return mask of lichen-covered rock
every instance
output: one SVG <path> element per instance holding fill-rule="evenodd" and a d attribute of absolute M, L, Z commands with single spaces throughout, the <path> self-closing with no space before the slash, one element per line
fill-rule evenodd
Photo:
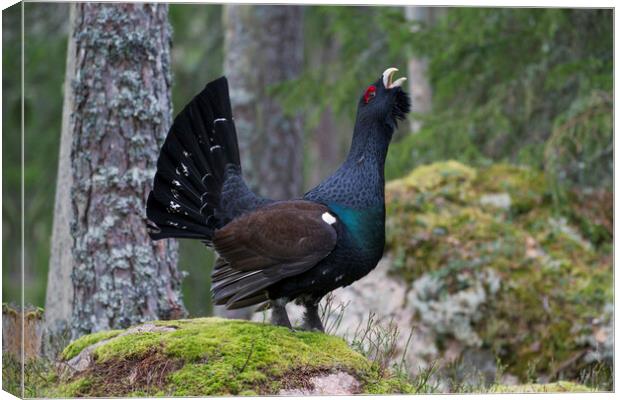
<path fill-rule="evenodd" d="M 610 226 L 611 208 L 600 211 L 587 224 L 576 216 L 585 204 L 569 201 L 563 210 L 553 206 L 551 196 L 542 173 L 525 168 L 501 164 L 477 169 L 452 161 L 418 167 L 404 178 L 388 183 L 386 190 L 387 204 L 387 249 L 391 258 L 390 273 L 394 279 L 407 282 L 409 291 L 401 306 L 412 309 L 415 321 L 430 331 L 439 354 L 428 354 L 432 358 L 444 358 L 450 349 L 458 348 L 458 355 L 467 349 L 483 349 L 494 353 L 509 372 L 524 381 L 532 374 L 544 381 L 565 377 L 575 379 L 593 361 L 611 362 L 613 341 L 611 336 L 612 273 L 610 236 L 602 235 Z M 589 203 L 588 208 L 608 207 L 607 196 L 598 193 L 601 203 Z"/>
<path fill-rule="evenodd" d="M 159 321 L 134 327 L 127 330 L 92 334 L 80 338 L 64 350 L 61 380 L 48 396 L 82 397 L 87 396 L 198 396 L 314 393 L 318 394 L 407 393 L 413 391 L 413 387 L 400 379 L 379 371 L 368 359 L 350 348 L 343 339 L 321 333 L 295 332 L 285 328 L 251 322 L 213 318 L 202 318 L 189 320 Z"/>

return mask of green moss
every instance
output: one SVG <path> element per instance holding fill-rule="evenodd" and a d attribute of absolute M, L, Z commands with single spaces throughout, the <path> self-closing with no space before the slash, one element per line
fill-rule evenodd
<path fill-rule="evenodd" d="M 567 381 L 561 381 L 547 384 L 535 384 L 513 385 L 493 385 L 489 391 L 493 393 L 550 393 L 573 392 L 592 392 L 592 389 L 576 383 Z"/>
<path fill-rule="evenodd" d="M 419 167 L 404 178 L 389 183 L 386 188 L 387 209 L 387 246 L 394 260 L 391 272 L 412 283 L 426 297 L 417 300 L 420 311 L 430 301 L 434 302 L 435 313 L 421 313 L 420 318 L 439 318 L 427 323 L 436 330 L 440 349 L 443 335 L 469 334 L 469 341 L 491 349 L 508 368 L 509 372 L 525 380 L 532 365 L 539 374 L 553 373 L 566 361 L 583 350 L 583 337 L 592 334 L 591 319 L 602 317 L 604 305 L 612 301 L 612 269 L 609 251 L 604 246 L 594 247 L 589 243 L 587 234 L 553 209 L 543 173 L 529 169 L 503 164 L 476 169 L 450 161 Z M 442 320 L 436 307 L 454 308 L 461 299 L 457 294 L 466 294 L 477 308 L 452 320 Z M 482 197 L 494 196 L 502 201 L 481 202 Z M 563 371 L 576 378 L 580 371 Z"/>
<path fill-rule="evenodd" d="M 473 184 L 476 193 L 499 193 L 504 192 L 509 194 L 511 198 L 511 212 L 515 214 L 525 213 L 546 202 L 550 202 L 550 193 L 546 186 L 545 176 L 538 171 L 526 167 L 503 164 L 494 164 L 489 167 L 485 168 L 479 170 L 478 178 Z"/>
<path fill-rule="evenodd" d="M 92 380 L 86 377 L 84 377 L 72 381 L 67 383 L 60 384 L 51 392 L 49 397 L 82 397 L 87 395 L 92 386 Z"/>
<path fill-rule="evenodd" d="M 382 378 L 376 374 L 375 377 L 367 380 L 364 387 L 364 393 L 371 394 L 412 394 L 416 393 L 415 387 L 404 379 L 400 378 Z"/>
<path fill-rule="evenodd" d="M 112 330 L 110 331 L 104 331 L 86 335 L 78 339 L 70 344 L 63 350 L 62 355 L 62 360 L 67 360 L 71 359 L 80 353 L 82 350 L 91 345 L 99 342 L 103 340 L 111 338 L 116 336 L 123 331 L 119 330 Z"/>
<path fill-rule="evenodd" d="M 356 376 L 374 393 L 392 393 L 410 390 L 402 379 L 380 376 L 369 360 L 349 347 L 342 338 L 311 332 L 294 332 L 286 328 L 251 322 L 213 318 L 201 318 L 192 320 L 160 321 L 154 325 L 174 327 L 170 330 L 133 333 L 114 337 L 94 350 L 95 363 L 104 371 L 109 371 L 112 366 L 122 367 L 123 363 L 140 365 L 147 360 L 152 369 L 156 369 L 155 362 L 175 362 L 179 367 L 169 371 L 164 384 L 159 387 L 143 387 L 122 383 L 124 376 L 120 376 L 115 379 L 114 395 L 133 395 L 137 391 L 151 395 L 197 396 L 277 393 L 292 371 L 346 371 Z M 113 393 L 106 392 L 106 376 L 95 367 L 84 377 L 89 378 L 91 383 L 89 395 L 105 396 Z M 65 383 L 62 389 L 66 392 L 75 387 Z M 95 342 L 101 339 L 104 335 L 97 340 L 82 338 L 81 342 Z"/>
<path fill-rule="evenodd" d="M 463 164 L 453 161 L 446 161 L 419 167 L 413 170 L 410 174 L 403 178 L 395 181 L 390 182 L 390 188 L 393 189 L 401 185 L 406 189 L 413 189 L 423 191 L 430 191 L 440 187 L 444 187 L 448 184 L 453 184 L 469 182 L 476 177 L 476 170 Z"/>

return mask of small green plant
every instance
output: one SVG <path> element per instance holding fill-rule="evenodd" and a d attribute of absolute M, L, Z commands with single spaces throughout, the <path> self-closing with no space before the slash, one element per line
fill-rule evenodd
<path fill-rule="evenodd" d="M 335 304 L 335 297 L 332 291 L 330 292 L 319 305 L 319 312 L 321 320 L 324 324 L 325 333 L 329 335 L 334 335 L 339 329 L 343 319 L 344 313 L 349 304 L 348 302 Z"/>
<path fill-rule="evenodd" d="M 21 361 L 12 355 L 7 353 L 3 353 L 2 358 L 2 389 L 16 396 L 21 397 L 36 398 L 46 397 L 51 386 L 58 379 L 52 362 L 44 358 L 30 359 L 25 361 L 22 374 L 22 365 Z M 22 376 L 23 378 L 23 392 L 22 389 Z"/>
<path fill-rule="evenodd" d="M 438 364 L 432 363 L 426 368 L 421 369 L 413 376 L 406 358 L 414 332 L 412 327 L 409 333 L 400 357 L 398 357 L 398 345 L 401 333 L 395 322 L 391 319 L 387 324 L 381 323 L 374 312 L 369 312 L 368 316 L 365 321 L 360 321 L 350 341 L 351 347 L 369 359 L 372 364 L 372 369 L 377 371 L 378 376 L 388 379 L 395 379 L 400 382 L 406 382 L 412 393 L 435 393 L 438 389 L 438 383 L 435 377 L 438 370 Z"/>
<path fill-rule="evenodd" d="M 600 361 L 588 365 L 588 366 L 580 371 L 580 375 L 578 380 L 580 383 L 598 391 L 614 391 L 613 376 L 613 365 Z"/>

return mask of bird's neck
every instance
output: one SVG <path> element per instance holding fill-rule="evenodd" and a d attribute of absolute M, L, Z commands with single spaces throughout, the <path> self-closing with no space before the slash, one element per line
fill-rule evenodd
<path fill-rule="evenodd" d="M 350 149 L 345 164 L 350 168 L 375 168 L 379 170 L 383 179 L 384 166 L 390 141 L 392 134 L 392 130 L 388 125 L 375 121 L 371 122 L 358 119 L 355 126 Z"/>
<path fill-rule="evenodd" d="M 317 198 L 330 204 L 336 204 L 358 210 L 378 209 L 383 210 L 385 197 L 384 192 L 385 181 L 384 176 L 384 166 L 390 139 L 390 135 L 378 124 L 358 123 L 355 128 L 349 153 L 345 161 L 338 170 L 318 187 L 311 196 L 317 195 Z"/>

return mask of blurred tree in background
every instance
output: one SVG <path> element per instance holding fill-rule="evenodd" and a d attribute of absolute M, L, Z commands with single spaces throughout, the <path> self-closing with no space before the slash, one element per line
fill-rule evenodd
<path fill-rule="evenodd" d="M 2 163 L 3 175 L 2 187 L 3 207 L 3 254 L 2 258 L 3 290 L 3 302 L 19 302 L 21 298 L 21 288 L 15 283 L 21 281 L 20 241 L 21 213 L 20 196 L 19 192 L 21 175 L 20 140 L 21 91 L 18 77 L 21 73 L 20 53 L 21 54 L 19 37 L 20 33 L 20 8 L 12 7 L 2 11 L 3 48 L 2 52 L 3 74 L 2 125 L 3 159 Z"/>
<path fill-rule="evenodd" d="M 261 196 L 279 200 L 294 198 L 300 196 L 303 179 L 302 163 L 303 155 L 303 122 L 299 110 L 287 116 L 283 111 L 282 101 L 268 92 L 271 86 L 294 79 L 301 72 L 303 59 L 303 6 L 255 5 L 226 4 L 223 10 L 223 20 L 225 33 L 224 48 L 224 72 L 230 83 L 230 100 L 234 113 L 235 123 L 244 178 L 252 190 Z M 222 306 L 215 309 L 215 314 L 238 319 L 251 319 L 254 306 L 235 310 L 227 310 Z"/>
<path fill-rule="evenodd" d="M 54 196 L 62 111 L 64 73 L 66 53 L 69 10 L 67 4 L 24 3 L 25 102 L 24 169 L 25 197 L 24 223 L 25 232 L 25 257 L 24 261 L 25 279 L 24 294 L 26 303 L 43 306 L 45 302 L 45 291 L 54 205 Z M 3 235 L 3 301 L 20 302 L 20 273 L 21 269 L 20 250 L 21 214 L 20 210 L 21 164 L 21 50 L 20 33 L 21 5 L 17 5 L 3 11 Z"/>
<path fill-rule="evenodd" d="M 554 190 L 554 199 L 559 208 L 577 192 L 584 196 L 596 195 L 600 189 L 610 192 L 613 167 L 612 140 L 613 10 L 562 9 L 448 8 L 429 24 L 422 20 L 408 20 L 402 7 L 341 7 L 313 6 L 304 10 L 304 66 L 300 78 L 268 87 L 268 91 L 281 99 L 289 113 L 304 112 L 304 189 L 326 176 L 340 161 L 349 144 L 356 103 L 364 88 L 389 66 L 398 66 L 403 76 L 411 56 L 425 59 L 428 66 L 428 77 L 433 94 L 431 114 L 415 116 L 424 124 L 418 133 L 410 134 L 408 124 L 402 124 L 387 159 L 386 178 L 400 177 L 416 166 L 438 160 L 454 159 L 480 166 L 501 160 L 528 165 L 544 171 Z M 26 301 L 39 305 L 44 302 L 52 218 L 57 151 L 59 145 L 63 82 L 67 37 L 68 8 L 62 4 L 26 3 L 26 172 Z M 221 74 L 224 60 L 222 7 L 217 5 L 179 5 L 170 5 L 170 20 L 174 30 L 172 47 L 174 111 L 178 110 L 209 81 Z M 19 193 L 20 169 L 19 78 L 5 72 L 19 70 L 19 9 L 3 15 L 4 118 L 3 253 L 4 301 L 18 299 L 17 286 L 9 265 L 19 272 Z M 191 274 L 183 283 L 186 306 L 192 315 L 211 314 L 209 279 L 212 254 L 200 243 L 181 241 L 180 267 Z"/>

